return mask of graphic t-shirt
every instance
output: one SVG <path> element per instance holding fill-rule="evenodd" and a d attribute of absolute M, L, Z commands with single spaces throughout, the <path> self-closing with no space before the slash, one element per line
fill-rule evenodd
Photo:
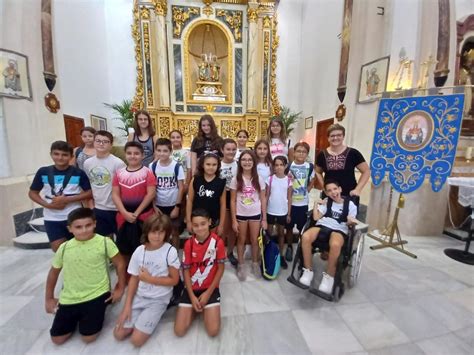
<path fill-rule="evenodd" d="M 185 175 L 185 177 L 187 172 L 191 167 L 190 151 L 187 149 L 182 148 L 182 149 L 172 151 L 172 158 L 182 166 Z"/>
<path fill-rule="evenodd" d="M 189 269 L 191 280 L 193 290 L 203 290 L 208 289 L 215 277 L 219 263 L 224 263 L 226 259 L 226 254 L 224 242 L 222 240 L 217 234 L 212 232 L 207 239 L 201 243 L 193 236 L 187 240 L 184 246 L 183 259 L 183 269 Z"/>
<path fill-rule="evenodd" d="M 118 254 L 118 250 L 115 244 L 110 238 L 95 234 L 93 238 L 85 241 L 80 241 L 74 238 L 62 244 L 55 254 L 52 262 L 52 266 L 57 269 L 62 268 L 63 278 L 63 287 L 61 291 L 59 300 L 60 304 L 75 304 L 85 302 L 98 297 L 110 290 L 110 285 L 108 273 L 108 260 Z"/>
<path fill-rule="evenodd" d="M 150 274 L 154 277 L 167 277 L 169 273 L 168 267 L 180 268 L 180 263 L 178 254 L 176 249 L 168 243 L 164 243 L 158 250 L 146 250 L 144 245 L 139 246 L 134 252 L 132 256 L 127 270 L 130 275 L 138 276 L 140 267 L 145 267 Z M 156 300 L 159 299 L 163 300 L 163 303 L 169 303 L 172 294 L 173 286 L 168 286 L 156 285 L 140 281 L 139 282 L 137 292 L 139 296 Z"/>
<path fill-rule="evenodd" d="M 230 190 L 230 184 L 232 180 L 233 177 L 236 176 L 237 170 L 237 163 L 238 162 L 234 161 L 231 163 L 226 163 L 222 161 L 221 164 L 220 174 L 220 178 L 226 180 L 226 190 Z"/>
<path fill-rule="evenodd" d="M 330 179 L 338 181 L 341 186 L 343 196 L 349 196 L 350 191 L 354 189 L 357 185 L 357 183 L 354 170 L 356 166 L 366 161 L 365 160 L 361 153 L 356 149 L 347 147 L 340 155 L 331 155 L 326 149 L 317 154 L 316 165 L 322 169 L 324 173 L 324 179 Z"/>
<path fill-rule="evenodd" d="M 216 176 L 214 179 L 208 182 L 203 176 L 195 175 L 193 182 L 194 195 L 193 204 L 193 209 L 200 208 L 204 209 L 208 211 L 213 222 L 219 221 L 220 211 L 220 198 L 225 189 L 225 185 L 226 181 Z M 223 208 L 226 206 L 222 206 Z"/>
<path fill-rule="evenodd" d="M 267 211 L 268 214 L 276 216 L 286 216 L 288 213 L 288 188 L 292 187 L 292 182 L 290 177 L 286 176 L 280 178 L 275 175 L 273 175 L 266 180 L 267 189 L 270 189 L 270 195 L 268 200 Z"/>
<path fill-rule="evenodd" d="M 316 225 L 320 225 L 335 230 L 341 231 L 346 234 L 348 233 L 348 227 L 345 222 L 339 223 L 335 218 L 341 217 L 343 210 L 343 203 L 337 203 L 333 201 L 331 209 L 331 213 L 332 217 L 323 217 L 317 221 Z M 357 213 L 357 208 L 354 203 L 350 200 L 349 205 L 348 217 L 356 218 Z M 327 210 L 327 204 L 323 204 L 318 206 L 318 210 L 323 216 Z"/>
<path fill-rule="evenodd" d="M 80 194 L 83 191 L 87 191 L 91 189 L 89 180 L 85 172 L 73 166 L 69 166 L 66 170 L 59 170 L 52 166 L 42 167 L 37 171 L 30 187 L 31 190 L 40 192 L 40 195 L 45 202 L 51 203 L 54 195 L 52 191 L 54 191 L 57 195 L 72 196 Z M 68 204 L 61 210 L 44 208 L 43 213 L 45 221 L 62 221 L 66 220 L 69 213 L 73 210 L 82 206 L 81 202 L 73 202 Z M 52 168 L 53 174 L 54 186 L 51 187 L 48 180 L 48 174 Z M 71 173 L 70 179 L 66 187 L 62 191 L 64 178 Z"/>
<path fill-rule="evenodd" d="M 148 139 L 144 140 L 144 141 L 139 138 L 137 134 L 134 134 L 134 139 L 132 140 L 141 144 L 144 150 L 144 154 L 142 163 L 144 166 L 148 166 L 154 159 L 154 144 L 153 137 L 149 135 Z"/>
<path fill-rule="evenodd" d="M 178 188 L 178 181 L 183 181 L 185 177 L 182 166 L 177 162 L 173 160 L 166 166 L 162 166 L 158 160 L 154 173 L 156 177 L 156 189 L 157 193 L 156 195 L 155 202 L 156 206 L 162 206 L 164 207 L 175 206 L 178 196 L 179 189 Z M 178 176 L 175 175 L 175 167 L 177 164 L 179 165 L 178 172 Z M 149 167 L 152 169 L 153 162 Z"/>
<path fill-rule="evenodd" d="M 288 158 L 288 145 L 278 138 L 272 138 L 270 144 L 270 152 L 273 160 L 276 156 L 284 156 Z"/>
<path fill-rule="evenodd" d="M 308 177 L 310 170 L 310 163 L 306 162 L 302 164 L 296 164 L 294 161 L 290 166 L 290 171 L 293 176 L 293 185 L 292 206 L 307 206 L 309 203 L 309 199 L 308 192 L 307 188 L 310 181 L 314 178 L 315 174 L 314 167 L 310 177 Z"/>
<path fill-rule="evenodd" d="M 265 182 L 271 174 L 271 170 L 270 166 L 264 163 L 258 163 L 257 166 L 257 172 L 260 177 L 262 177 L 262 178 Z"/>
<path fill-rule="evenodd" d="M 126 210 L 133 213 L 138 207 L 146 196 L 148 187 L 151 186 L 156 187 L 156 181 L 155 177 L 149 168 L 143 166 L 139 169 L 134 171 L 129 171 L 128 168 L 123 168 L 117 171 L 117 172 L 113 179 L 113 186 L 119 186 L 121 200 Z M 151 205 L 146 208 L 138 218 L 139 220 L 144 221 L 154 212 Z M 123 216 L 119 213 L 117 213 L 117 223 L 119 228 L 123 224 L 124 220 Z"/>
<path fill-rule="evenodd" d="M 222 138 L 218 137 L 213 141 L 207 137 L 204 139 L 196 138 L 192 141 L 191 148 L 191 152 L 195 152 L 197 155 L 197 159 L 204 155 L 208 153 L 213 153 L 219 156 L 222 156 L 221 149 Z"/>
<path fill-rule="evenodd" d="M 252 184 L 251 180 L 249 180 L 243 177 L 243 184 L 242 191 L 236 191 L 236 212 L 237 216 L 255 216 L 261 214 L 261 204 L 259 192 L 255 188 Z M 263 179 L 259 176 L 258 184 L 263 192 L 265 189 L 265 184 Z M 237 190 L 237 179 L 233 178 L 230 186 L 231 190 Z"/>
<path fill-rule="evenodd" d="M 91 185 L 94 199 L 95 207 L 102 210 L 116 211 L 117 209 L 112 199 L 112 180 L 117 170 L 126 167 L 125 162 L 111 154 L 104 158 L 100 158 L 94 156 L 85 161 L 83 169 L 89 178 Z"/>

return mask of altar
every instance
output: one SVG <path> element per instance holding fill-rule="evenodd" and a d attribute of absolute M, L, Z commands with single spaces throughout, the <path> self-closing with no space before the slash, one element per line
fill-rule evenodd
<path fill-rule="evenodd" d="M 245 129 L 250 133 L 249 144 L 253 144 L 258 138 L 266 133 L 269 118 L 279 110 L 279 104 L 276 89 L 276 53 L 278 45 L 277 24 L 274 0 L 256 1 L 239 0 L 197 1 L 171 0 L 136 0 L 134 4 L 134 20 L 132 31 L 135 44 L 135 54 L 137 74 L 136 93 L 133 102 L 135 107 L 148 110 L 153 119 L 159 136 L 167 136 L 171 130 L 178 129 L 183 133 L 185 146 L 189 146 L 192 140 L 197 134 L 199 117 L 208 112 L 214 117 L 221 136 L 234 138 L 238 130 Z"/>

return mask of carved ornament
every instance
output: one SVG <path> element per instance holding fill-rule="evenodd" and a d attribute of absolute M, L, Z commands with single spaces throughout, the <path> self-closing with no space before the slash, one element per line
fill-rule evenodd
<path fill-rule="evenodd" d="M 162 16 L 166 16 L 167 12 L 167 0 L 153 0 L 154 10 L 156 15 Z"/>
<path fill-rule="evenodd" d="M 235 11 L 219 9 L 216 13 L 216 17 L 223 21 L 232 31 L 236 42 L 242 42 L 242 32 L 241 34 L 242 26 L 242 11 Z"/>
<path fill-rule="evenodd" d="M 183 30 L 186 25 L 195 17 L 199 16 L 200 12 L 200 9 L 196 7 L 172 6 L 172 11 L 173 33 L 173 38 L 180 38 Z"/>
<path fill-rule="evenodd" d="M 272 116 L 278 115 L 280 112 L 280 105 L 278 97 L 277 88 L 276 82 L 277 82 L 276 78 L 277 56 L 277 51 L 279 44 L 279 36 L 277 33 L 277 27 L 278 23 L 276 13 L 273 18 L 272 39 L 273 37 L 271 48 L 272 48 L 271 61 L 270 86 L 270 90 L 271 112 Z"/>

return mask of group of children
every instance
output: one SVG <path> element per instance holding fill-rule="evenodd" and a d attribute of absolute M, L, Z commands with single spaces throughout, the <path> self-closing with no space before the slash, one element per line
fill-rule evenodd
<path fill-rule="evenodd" d="M 169 138 L 155 138 L 150 117 L 146 111 L 139 111 L 135 117 L 135 132 L 125 145 L 125 162 L 111 154 L 113 138 L 111 133 L 86 127 L 81 132 L 85 147 L 74 150 L 67 142 L 55 141 L 50 148 L 54 166 L 39 168 L 30 189 L 29 198 L 44 207 L 45 226 L 52 249 L 56 252 L 48 278 L 46 290 L 46 311 L 56 314 L 51 331 L 53 343 L 61 344 L 71 336 L 77 324 L 85 342 L 94 341 L 101 330 L 107 303 L 119 301 L 128 284 L 125 304 L 114 330 L 115 339 L 122 340 L 129 336 L 134 346 L 140 346 L 147 341 L 170 302 L 174 286 L 179 283 L 181 267 L 185 290 L 179 298 L 175 324 L 175 335 L 184 336 L 196 313 L 203 313 L 206 330 L 211 337 L 217 335 L 220 327 L 220 302 L 219 283 L 224 271 L 224 263 L 227 258 L 236 267 L 239 280 L 246 280 L 247 273 L 244 257 L 245 244 L 251 242 L 251 270 L 257 278 L 260 274 L 258 236 L 262 228 L 277 236 L 281 255 L 281 267 L 288 268 L 287 261 L 292 261 L 293 227 L 301 231 L 306 221 L 309 201 L 308 193 L 315 183 L 314 165 L 306 161 L 310 148 L 306 142 L 299 142 L 290 149 L 282 121 L 273 119 L 268 129 L 268 138 L 258 140 L 252 149 L 247 148 L 248 133 L 242 129 L 237 134 L 237 140 L 219 138 L 212 116 L 204 115 L 199 122 L 199 134 L 192 144 L 191 153 L 183 148 L 181 131 L 171 131 Z M 178 258 L 179 236 L 184 224 L 191 235 L 184 245 L 182 263 Z M 54 290 L 60 270 L 64 269 L 64 287 L 59 300 L 54 298 Z M 114 263 L 118 278 L 117 285 L 111 289 L 108 268 L 109 259 Z M 308 265 L 304 277 L 312 276 Z M 327 212 L 320 209 L 319 219 Z M 237 259 L 232 251 L 237 246 Z M 77 166 L 70 166 L 71 158 Z M 314 232 L 308 240 L 315 240 Z M 116 235 L 115 243 L 109 237 Z"/>

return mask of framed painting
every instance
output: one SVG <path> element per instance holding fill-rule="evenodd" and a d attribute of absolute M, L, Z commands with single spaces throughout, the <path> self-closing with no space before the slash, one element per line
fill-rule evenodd
<path fill-rule="evenodd" d="M 94 129 L 99 130 L 107 130 L 107 119 L 103 117 L 91 114 L 90 116 L 91 118 L 91 125 Z"/>
<path fill-rule="evenodd" d="M 11 97 L 11 98 L 32 100 L 32 95 L 27 56 L 20 53 L 0 48 L 0 73 L 2 74 L 1 79 L 2 83 L 0 85 L 0 96 Z"/>
<path fill-rule="evenodd" d="M 374 101 L 381 97 L 383 92 L 386 90 L 388 75 L 390 57 L 386 56 L 365 64 L 361 68 L 358 99 L 358 103 L 365 103 Z"/>
<path fill-rule="evenodd" d="M 311 129 L 313 126 L 313 116 L 310 116 L 305 118 L 305 129 Z"/>

